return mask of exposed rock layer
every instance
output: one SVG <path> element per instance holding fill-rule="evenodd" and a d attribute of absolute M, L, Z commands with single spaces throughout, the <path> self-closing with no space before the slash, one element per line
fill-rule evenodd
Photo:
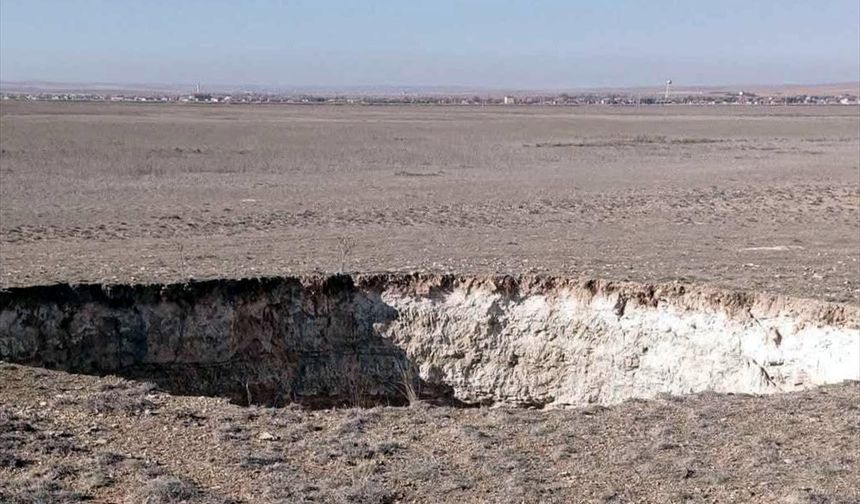
<path fill-rule="evenodd" d="M 206 281 L 186 284 L 117 286 L 59 285 L 11 289 L 0 294 L 0 355 L 2 359 L 86 373 L 114 373 L 152 380 L 177 393 L 227 395 L 240 402 L 279 403 L 298 401 L 314 404 L 374 401 L 405 402 L 412 388 L 422 395 L 463 403 L 557 406 L 618 402 L 630 398 L 648 398 L 660 393 L 682 394 L 706 390 L 765 394 L 860 378 L 860 308 L 846 305 L 676 285 L 648 285 L 535 277 L 464 277 L 449 275 L 367 275 Z"/>

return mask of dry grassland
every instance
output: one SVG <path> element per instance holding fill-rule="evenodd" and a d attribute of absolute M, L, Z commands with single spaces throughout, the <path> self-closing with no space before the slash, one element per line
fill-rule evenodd
<path fill-rule="evenodd" d="M 207 106 L 23 103 L 0 104 L 0 288 L 59 282 L 166 282 L 196 278 L 297 274 L 315 271 L 453 271 L 457 273 L 538 273 L 614 280 L 695 282 L 851 303 L 860 302 L 860 110 L 856 107 L 595 108 Z M 217 398 L 170 396 L 146 384 L 110 377 L 90 377 L 0 363 L 0 501 L 16 503 L 93 501 L 138 503 L 333 502 L 723 502 L 858 503 L 858 386 L 854 383 L 767 397 L 705 394 L 574 410 L 546 411 L 428 406 L 359 408 L 323 410 L 244 408 Z"/>
<path fill-rule="evenodd" d="M 27 103 L 2 103 L 0 150 L 0 285 L 23 285 L 56 281 L 149 281 L 339 270 L 344 254 L 339 242 L 355 243 L 344 264 L 347 270 L 451 270 L 459 272 L 530 272 L 649 281 L 695 281 L 840 301 L 860 301 L 860 111 L 855 107 L 694 108 L 680 107 L 627 109 L 589 108 L 302 107 L 219 107 Z"/>

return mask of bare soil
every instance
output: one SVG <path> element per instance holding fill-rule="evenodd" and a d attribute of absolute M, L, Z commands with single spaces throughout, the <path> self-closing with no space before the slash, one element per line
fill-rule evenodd
<path fill-rule="evenodd" d="M 540 273 L 620 280 L 699 282 L 837 301 L 860 302 L 860 110 L 856 107 L 716 107 L 614 108 L 209 106 L 23 103 L 4 102 L 0 111 L 0 287 L 57 282 L 145 282 L 335 271 L 453 271 L 459 273 Z"/>

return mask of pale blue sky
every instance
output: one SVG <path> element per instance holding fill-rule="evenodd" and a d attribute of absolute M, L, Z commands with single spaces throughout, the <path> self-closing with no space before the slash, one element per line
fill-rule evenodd
<path fill-rule="evenodd" d="M 674 1 L 670 0 L 562 1 L 323 1 L 251 0 L 230 2 L 214 0 L 133 1 L 111 0 L 0 0 L 0 78 L 7 81 L 38 80 L 77 82 L 254 84 L 271 86 L 438 85 L 523 89 L 655 85 L 670 77 L 678 84 L 762 84 L 860 81 L 860 0 L 766 0 Z"/>

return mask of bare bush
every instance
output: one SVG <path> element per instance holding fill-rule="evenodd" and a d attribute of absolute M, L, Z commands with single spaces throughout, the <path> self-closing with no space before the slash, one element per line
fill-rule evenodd
<path fill-rule="evenodd" d="M 340 236 L 337 240 L 337 245 L 340 261 L 340 267 L 339 272 L 344 274 L 347 261 L 351 259 L 352 254 L 356 244 L 355 240 L 353 238 L 346 236 Z"/>
<path fill-rule="evenodd" d="M 364 374 L 357 354 L 352 360 L 346 363 L 344 369 L 345 389 L 348 395 L 347 399 L 352 407 L 368 407 L 371 403 L 371 391 L 374 383 Z"/>
<path fill-rule="evenodd" d="M 378 483 L 369 480 L 351 486 L 344 490 L 343 496 L 340 502 L 360 504 L 389 504 L 397 501 L 397 494 L 385 488 Z"/>
<path fill-rule="evenodd" d="M 6 485 L 0 485 L 0 502 L 7 504 L 64 504 L 88 500 L 87 496 L 67 489 L 54 481 L 28 479 L 21 481 L 14 481 Z"/>
<path fill-rule="evenodd" d="M 414 406 L 420 402 L 420 379 L 417 377 L 413 366 L 407 364 L 406 366 L 400 366 L 400 372 L 401 378 L 400 389 L 403 396 L 408 402 L 409 406 Z"/>
<path fill-rule="evenodd" d="M 186 502 L 201 497 L 201 493 L 197 486 L 192 482 L 172 476 L 161 476 L 149 481 L 132 493 L 126 501 L 130 503 L 141 504 L 169 504 Z"/>
<path fill-rule="evenodd" d="M 86 405 L 95 413 L 112 412 L 121 412 L 131 415 L 136 415 L 155 408 L 155 405 L 147 396 L 155 390 L 155 385 L 147 382 L 137 382 L 122 380 L 115 383 L 109 383 L 102 386 L 100 391 L 89 398 Z"/>
<path fill-rule="evenodd" d="M 5 468 L 15 469 L 24 467 L 32 462 L 20 457 L 16 454 L 11 452 L 0 450 L 0 469 Z"/>

